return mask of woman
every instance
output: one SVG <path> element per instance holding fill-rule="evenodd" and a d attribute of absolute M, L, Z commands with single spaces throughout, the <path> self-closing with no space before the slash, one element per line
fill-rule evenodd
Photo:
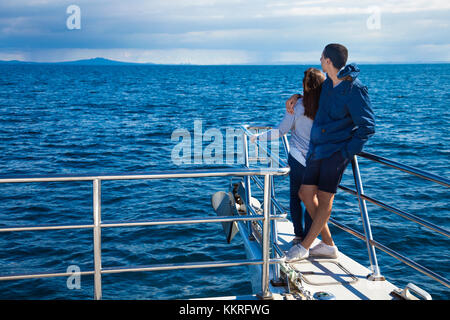
<path fill-rule="evenodd" d="M 298 192 L 302 183 L 306 162 L 306 157 L 309 146 L 311 128 L 319 105 L 319 99 L 321 90 L 325 77 L 320 70 L 313 68 L 309 68 L 304 72 L 303 85 L 303 95 L 297 95 L 298 100 L 294 107 L 294 115 L 286 112 L 282 121 L 276 128 L 260 134 L 251 136 L 251 143 L 257 139 L 261 140 L 265 139 L 270 140 L 277 139 L 291 131 L 291 136 L 289 140 L 290 149 L 288 157 L 288 163 L 290 167 L 290 208 L 291 218 L 294 228 L 294 236 L 293 245 L 301 242 L 307 234 L 312 223 L 312 219 L 304 208 L 298 195 Z M 293 102 L 292 98 L 285 103 L 288 104 Z M 304 217 L 305 228 L 303 228 L 302 221 Z"/>

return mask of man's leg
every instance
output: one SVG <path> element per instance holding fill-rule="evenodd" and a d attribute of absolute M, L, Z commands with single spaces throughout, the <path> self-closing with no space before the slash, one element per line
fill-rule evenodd
<path fill-rule="evenodd" d="M 349 160 L 343 157 L 341 151 L 337 151 L 328 158 L 321 160 L 319 179 L 317 190 L 318 205 L 313 213 L 313 223 L 309 233 L 305 238 L 301 245 L 308 250 L 320 232 L 322 235 L 322 241 L 329 246 L 334 246 L 334 244 L 327 223 L 330 216 L 334 199 L 337 189 Z M 310 194 L 302 188 L 300 190 L 300 197 L 301 199 L 310 197 Z"/>
<path fill-rule="evenodd" d="M 309 188 L 304 189 L 302 185 L 300 195 L 306 200 L 303 200 L 309 212 L 313 212 L 313 221 L 310 230 L 301 244 L 305 249 L 309 249 L 316 238 L 320 233 L 322 236 L 322 241 L 326 244 L 332 246 L 334 245 L 327 223 L 329 218 L 331 214 L 332 206 L 335 194 L 317 190 L 317 206 L 313 206 L 310 211 L 307 205 L 312 205 L 315 201 L 306 201 L 308 194 Z"/>
<path fill-rule="evenodd" d="M 319 207 L 322 213 L 322 207 L 328 207 L 327 203 L 329 197 L 328 193 L 318 190 L 318 186 L 312 185 L 302 185 L 299 191 L 299 195 L 307 209 L 310 214 L 313 221 L 311 226 L 310 231 L 313 230 L 314 234 L 316 234 L 309 245 L 310 246 L 319 233 L 321 233 L 322 241 L 326 244 L 331 246 L 335 245 L 334 244 L 329 228 L 326 222 L 318 232 L 314 229 L 314 225 L 317 230 L 319 222 L 315 222 Z M 330 207 L 330 212 L 326 220 L 327 222 L 331 212 L 331 205 Z M 304 240 L 308 240 L 306 236 Z M 335 194 L 330 194 L 333 196 Z"/>

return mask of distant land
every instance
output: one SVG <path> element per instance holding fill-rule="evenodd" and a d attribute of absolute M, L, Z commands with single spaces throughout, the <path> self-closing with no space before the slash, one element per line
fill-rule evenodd
<path fill-rule="evenodd" d="M 193 64 L 159 64 L 148 62 L 144 63 L 134 62 L 126 62 L 108 59 L 100 57 L 95 58 L 78 60 L 71 61 L 51 62 L 35 62 L 31 61 L 9 60 L 0 60 L 0 65 L 23 65 L 54 64 L 62 65 L 99 66 L 109 66 L 144 65 L 195 65 Z M 356 61 L 357 64 L 363 65 L 368 64 L 366 65 L 398 64 L 449 64 L 449 61 L 423 62 L 419 61 L 405 62 L 372 62 Z M 258 63 L 236 64 L 237 65 L 319 65 L 317 61 L 313 62 L 290 62 Z"/>
<path fill-rule="evenodd" d="M 71 65 L 101 66 L 127 65 L 195 65 L 183 63 L 179 64 L 159 64 L 148 62 L 126 62 L 108 59 L 100 57 L 95 58 L 87 59 L 70 61 L 52 62 L 35 62 L 31 61 L 9 60 L 0 60 L 0 65 L 5 64 L 9 64 L 13 65 L 20 64 L 24 65 L 45 64 Z M 312 63 L 306 63 L 292 62 L 283 62 L 285 63 L 259 64 L 262 65 L 303 65 L 301 64 L 308 65 Z M 260 65 L 256 64 L 249 63 L 244 65 Z"/>
<path fill-rule="evenodd" d="M 113 60 L 97 57 L 97 58 L 78 60 L 73 61 L 51 62 L 33 62 L 29 61 L 9 60 L 11 61 L 0 60 L 0 64 L 53 64 L 74 65 L 92 65 L 101 66 L 106 65 L 104 66 L 117 65 L 154 65 L 154 63 L 139 63 L 125 62 Z"/>

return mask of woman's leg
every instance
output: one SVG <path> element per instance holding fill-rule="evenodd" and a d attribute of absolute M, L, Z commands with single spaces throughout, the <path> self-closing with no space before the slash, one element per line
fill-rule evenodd
<path fill-rule="evenodd" d="M 309 231 L 311 227 L 313 221 L 311 216 L 307 210 L 305 205 L 304 216 L 304 224 L 303 239 L 305 238 Z"/>
<path fill-rule="evenodd" d="M 303 178 L 303 174 L 304 168 L 302 168 L 302 165 L 289 154 L 288 159 L 288 163 L 290 167 L 290 171 L 289 175 L 290 181 L 290 210 L 291 218 L 294 228 L 294 233 L 296 237 L 303 239 L 306 234 L 303 228 L 302 221 L 304 215 L 308 215 L 305 211 L 304 207 L 301 202 L 298 193 Z"/>
<path fill-rule="evenodd" d="M 305 205 L 300 198 L 299 193 L 303 179 L 306 168 L 306 167 L 298 163 L 299 167 L 297 177 L 298 189 L 296 184 L 297 191 L 297 196 L 300 200 L 301 209 L 300 211 L 301 213 L 300 220 L 303 226 L 303 231 L 302 238 L 304 239 L 308 233 L 310 229 L 313 222 L 313 220 L 307 209 Z"/>

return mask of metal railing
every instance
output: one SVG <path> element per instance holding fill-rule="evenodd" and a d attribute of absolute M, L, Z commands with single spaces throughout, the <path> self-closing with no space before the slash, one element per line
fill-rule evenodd
<path fill-rule="evenodd" d="M 446 237 L 450 237 L 450 231 L 429 222 L 414 215 L 401 210 L 365 195 L 358 162 L 358 156 L 390 167 L 410 174 L 423 179 L 435 182 L 444 186 L 450 187 L 450 180 L 441 177 L 410 166 L 405 165 L 376 155 L 365 152 L 362 152 L 352 158 L 351 163 L 356 190 L 352 190 L 344 186 L 340 185 L 340 189 L 358 198 L 359 206 L 364 230 L 363 234 L 331 218 L 329 220 L 332 224 L 366 242 L 371 269 L 372 273 L 368 275 L 368 279 L 375 281 L 381 281 L 385 279 L 381 274 L 376 255 L 375 248 L 379 249 L 418 271 L 435 280 L 447 287 L 450 287 L 450 281 L 444 277 L 434 272 L 373 239 L 371 226 L 366 203 L 368 201 L 384 209 L 394 213 L 404 218 L 414 222 Z M 244 135 L 252 135 L 251 130 L 257 131 L 271 129 L 271 127 L 243 126 Z M 289 143 L 285 135 L 282 140 L 286 156 L 289 152 Z M 271 243 L 275 251 L 281 256 L 282 252 L 276 243 Z M 262 184 L 257 177 L 251 177 L 260 189 Z M 269 151 L 264 150 L 269 157 L 273 156 Z M 250 190 L 247 190 L 247 198 L 250 199 Z M 245 187 L 250 186 L 250 182 L 247 182 Z M 281 205 L 278 205 L 278 209 L 282 211 Z M 279 164 L 284 164 L 284 162 L 276 162 Z M 246 160 L 246 168 L 249 164 Z M 278 274 L 274 272 L 274 278 Z M 261 148 L 257 141 L 257 146 Z M 244 150 L 246 154 L 249 152 Z M 257 154 L 259 149 L 256 149 Z M 277 204 L 279 202 L 272 202 Z"/>
<path fill-rule="evenodd" d="M 255 156 L 251 159 L 257 162 L 260 160 L 267 160 L 268 168 L 274 168 L 274 163 L 278 167 L 285 167 L 289 165 L 286 162 L 280 158 L 278 152 L 275 155 L 267 146 L 263 146 L 256 140 L 254 144 L 255 148 Z M 262 130 L 270 130 L 272 127 L 262 126 L 256 126 L 242 125 L 241 129 L 243 133 L 244 168 L 250 168 L 249 148 L 248 137 L 252 136 L 254 133 L 258 133 Z M 265 244 L 269 249 L 273 259 L 284 259 L 285 255 L 278 246 L 276 238 L 278 240 L 276 221 L 272 221 L 270 227 L 271 233 L 267 240 L 270 243 L 263 243 L 263 248 Z M 255 213 L 251 205 L 249 205 L 252 193 L 251 188 L 251 178 L 261 190 L 265 190 L 265 185 L 255 176 L 251 177 L 247 176 L 244 181 L 245 185 L 245 196 L 246 206 L 250 209 L 248 214 L 255 214 Z M 273 215 L 277 210 L 282 214 L 286 215 L 286 211 L 280 203 L 275 199 L 275 183 L 274 185 L 273 175 L 270 179 L 270 196 L 272 200 L 272 205 L 269 209 Z M 278 281 L 280 278 L 280 264 L 273 264 L 273 280 Z M 262 279 L 263 287 L 263 293 L 265 288 L 269 289 L 269 271 L 262 272 L 268 278 Z M 286 136 L 282 136 L 281 139 L 286 155 L 289 151 L 289 145 Z M 253 233 L 250 222 L 247 225 L 248 234 L 253 236 Z M 276 151 L 279 151 L 278 139 L 276 141 Z M 270 293 L 266 293 L 266 296 L 270 296 Z M 254 130 L 253 134 L 250 130 Z M 258 151 L 262 149 L 262 153 Z"/>
<path fill-rule="evenodd" d="M 450 281 L 441 275 L 434 272 L 373 239 L 367 213 L 365 202 L 368 201 L 384 209 L 400 216 L 448 238 L 450 237 L 450 231 L 444 228 L 440 227 L 421 218 L 389 205 L 368 196 L 364 194 L 357 158 L 355 155 L 352 161 L 352 165 L 353 173 L 357 190 L 352 190 L 342 185 L 338 186 L 341 190 L 357 197 L 359 201 L 364 224 L 364 235 L 330 218 L 329 221 L 339 228 L 349 233 L 366 242 L 369 252 L 369 258 L 373 272 L 373 280 L 381 280 L 382 276 L 379 274 L 379 270 L 375 254 L 375 248 L 379 249 L 418 271 L 435 280 L 450 289 Z M 450 180 L 438 176 L 413 167 L 409 166 L 366 152 L 360 152 L 358 156 L 390 167 L 410 174 L 423 179 L 438 183 L 446 187 L 450 187 Z M 367 226 L 370 233 L 366 230 Z"/>
<path fill-rule="evenodd" d="M 262 292 L 258 295 L 262 298 L 267 298 L 271 295 L 268 286 L 269 264 L 280 263 L 281 259 L 269 259 L 270 220 L 285 219 L 284 215 L 271 215 L 269 209 L 271 205 L 270 187 L 271 177 L 275 175 L 284 175 L 289 173 L 289 167 L 282 167 L 278 168 L 240 169 L 218 169 L 200 170 L 166 171 L 126 174 L 95 174 L 73 175 L 23 176 L 0 176 L 0 183 L 16 183 L 70 181 L 93 181 L 93 224 L 75 225 L 49 225 L 4 227 L 0 228 L 0 232 L 10 232 L 93 228 L 93 242 L 94 270 L 80 272 L 79 275 L 94 275 L 94 300 L 102 299 L 102 275 L 114 273 L 168 270 L 251 265 L 262 265 Z M 229 176 L 249 177 L 254 176 L 264 176 L 264 206 L 263 215 L 208 217 L 177 219 L 165 219 L 142 221 L 114 222 L 106 223 L 101 221 L 101 181 L 108 180 L 162 179 L 183 178 L 224 177 Z M 101 256 L 101 228 L 183 224 L 231 222 L 234 221 L 263 221 L 263 260 L 235 260 L 152 265 L 148 266 L 133 266 L 114 268 L 103 268 Z M 70 276 L 74 273 L 66 272 L 46 272 L 39 273 L 8 275 L 0 276 L 0 280 L 13 280 L 38 278 Z"/>
<path fill-rule="evenodd" d="M 251 130 L 271 129 L 269 127 L 258 127 L 242 126 L 243 133 L 244 169 L 219 169 L 164 171 L 137 173 L 64 175 L 36 176 L 0 176 L 0 183 L 16 183 L 70 181 L 93 181 L 93 223 L 80 225 L 49 225 L 0 227 L 0 232 L 9 232 L 74 229 L 92 228 L 93 232 L 94 270 L 80 272 L 80 275 L 94 275 L 94 299 L 102 299 L 102 275 L 116 273 L 219 267 L 225 267 L 249 265 L 262 265 L 261 278 L 261 292 L 257 295 L 263 299 L 272 297 L 269 287 L 269 266 L 274 264 L 273 275 L 274 279 L 279 277 L 279 265 L 283 260 L 283 253 L 277 244 L 276 221 L 286 217 L 286 211 L 276 199 L 273 176 L 289 174 L 290 167 L 279 157 L 256 142 L 256 148 L 262 149 L 269 164 L 269 168 L 250 168 L 250 162 L 249 151 L 248 136 L 252 135 Z M 251 235 L 251 222 L 257 222 L 261 228 L 262 259 L 225 261 L 198 262 L 107 268 L 102 267 L 101 250 L 101 228 L 183 224 L 232 222 L 235 221 L 246 221 Z M 161 179 L 199 178 L 206 177 L 244 177 L 245 200 L 248 211 L 246 216 L 205 217 L 178 219 L 164 219 L 141 221 L 115 222 L 101 222 L 101 181 L 112 180 Z M 372 236 L 371 227 L 366 205 L 367 201 L 419 224 L 442 235 L 449 237 L 449 231 L 410 214 L 371 198 L 364 193 L 357 157 L 355 155 L 351 162 L 355 181 L 356 191 L 341 185 L 339 188 L 357 197 L 364 228 L 364 234 L 350 228 L 331 218 L 329 220 L 334 225 L 366 242 L 372 271 L 370 280 L 384 280 L 379 269 L 375 249 L 379 249 L 450 288 L 448 280 L 374 240 Z M 443 185 L 449 187 L 450 181 L 425 172 L 363 151 L 359 156 Z M 264 192 L 263 215 L 259 214 L 249 205 L 251 197 L 251 179 Z M 47 272 L 41 273 L 0 276 L 0 280 L 11 280 L 37 278 L 71 276 L 71 272 Z M 285 153 L 289 153 L 289 143 L 284 135 L 282 141 Z M 259 180 L 258 176 L 264 176 L 264 181 Z M 283 214 L 274 214 L 277 210 Z"/>

